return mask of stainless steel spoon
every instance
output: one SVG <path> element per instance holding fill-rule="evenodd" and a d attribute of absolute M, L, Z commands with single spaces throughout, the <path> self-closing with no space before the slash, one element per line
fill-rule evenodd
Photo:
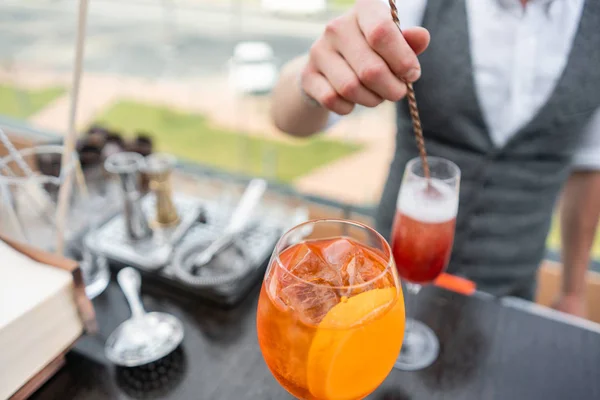
<path fill-rule="evenodd" d="M 120 366 L 133 367 L 144 365 L 162 358 L 174 351 L 184 338 L 184 331 L 182 323 L 175 317 L 169 314 L 158 312 L 147 313 L 144 309 L 140 298 L 141 278 L 139 272 L 131 267 L 127 267 L 118 272 L 117 280 L 129 304 L 132 314 L 130 318 L 122 323 L 109 337 L 105 344 L 105 355 L 112 362 Z"/>

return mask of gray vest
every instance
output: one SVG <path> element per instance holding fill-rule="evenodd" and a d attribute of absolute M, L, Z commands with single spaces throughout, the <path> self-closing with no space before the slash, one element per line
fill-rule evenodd
<path fill-rule="evenodd" d="M 533 119 L 502 148 L 495 146 L 490 137 L 476 95 L 473 78 L 465 0 L 429 0 L 423 23 L 431 34 L 431 45 L 420 57 L 423 75 L 415 85 L 428 153 L 452 160 L 461 168 L 462 178 L 456 234 L 449 272 L 466 276 L 475 281 L 480 289 L 496 295 L 519 294 L 534 282 L 537 268 L 545 253 L 545 242 L 557 196 L 569 173 L 572 157 L 581 140 L 583 129 L 600 103 L 600 0 L 587 0 L 579 27 L 566 68 L 550 98 Z M 398 192 L 404 168 L 408 160 L 418 155 L 406 102 L 399 102 L 397 108 L 398 120 L 397 147 L 377 215 L 377 229 L 389 239 Z"/>

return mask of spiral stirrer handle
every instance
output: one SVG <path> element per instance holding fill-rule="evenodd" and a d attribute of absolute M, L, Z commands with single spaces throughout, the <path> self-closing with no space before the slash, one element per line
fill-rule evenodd
<path fill-rule="evenodd" d="M 424 175 L 428 182 L 430 188 L 431 186 L 429 164 L 428 164 L 422 127 L 415 94 L 414 88 L 411 82 L 407 82 L 407 94 L 409 109 L 418 148 L 424 171 Z M 389 0 L 389 6 L 390 4 L 392 19 L 402 34 L 402 32 L 398 15 L 398 11 L 394 0 Z"/>

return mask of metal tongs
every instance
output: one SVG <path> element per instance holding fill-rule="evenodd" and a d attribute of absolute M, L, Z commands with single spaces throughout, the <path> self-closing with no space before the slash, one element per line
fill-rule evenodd
<path fill-rule="evenodd" d="M 267 181 L 260 179 L 254 179 L 248 185 L 231 217 L 229 222 L 222 234 L 205 249 L 196 256 L 193 264 L 196 268 L 201 267 L 209 263 L 214 257 L 219 252 L 231 245 L 236 236 L 242 232 L 246 228 L 254 209 L 262 197 L 267 187 Z"/>

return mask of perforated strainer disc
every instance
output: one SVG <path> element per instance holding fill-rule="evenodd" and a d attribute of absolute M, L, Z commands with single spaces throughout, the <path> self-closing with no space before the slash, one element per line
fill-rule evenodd
<path fill-rule="evenodd" d="M 194 260 L 199 253 L 210 245 L 211 240 L 204 240 L 199 242 L 187 244 L 179 248 L 174 255 L 172 263 L 175 276 L 182 281 L 197 287 L 209 288 L 224 285 L 235 282 L 247 275 L 248 271 L 251 269 L 252 263 L 247 257 L 242 249 L 235 241 L 230 245 L 215 255 L 211 261 L 205 265 L 197 268 L 194 264 Z"/>

